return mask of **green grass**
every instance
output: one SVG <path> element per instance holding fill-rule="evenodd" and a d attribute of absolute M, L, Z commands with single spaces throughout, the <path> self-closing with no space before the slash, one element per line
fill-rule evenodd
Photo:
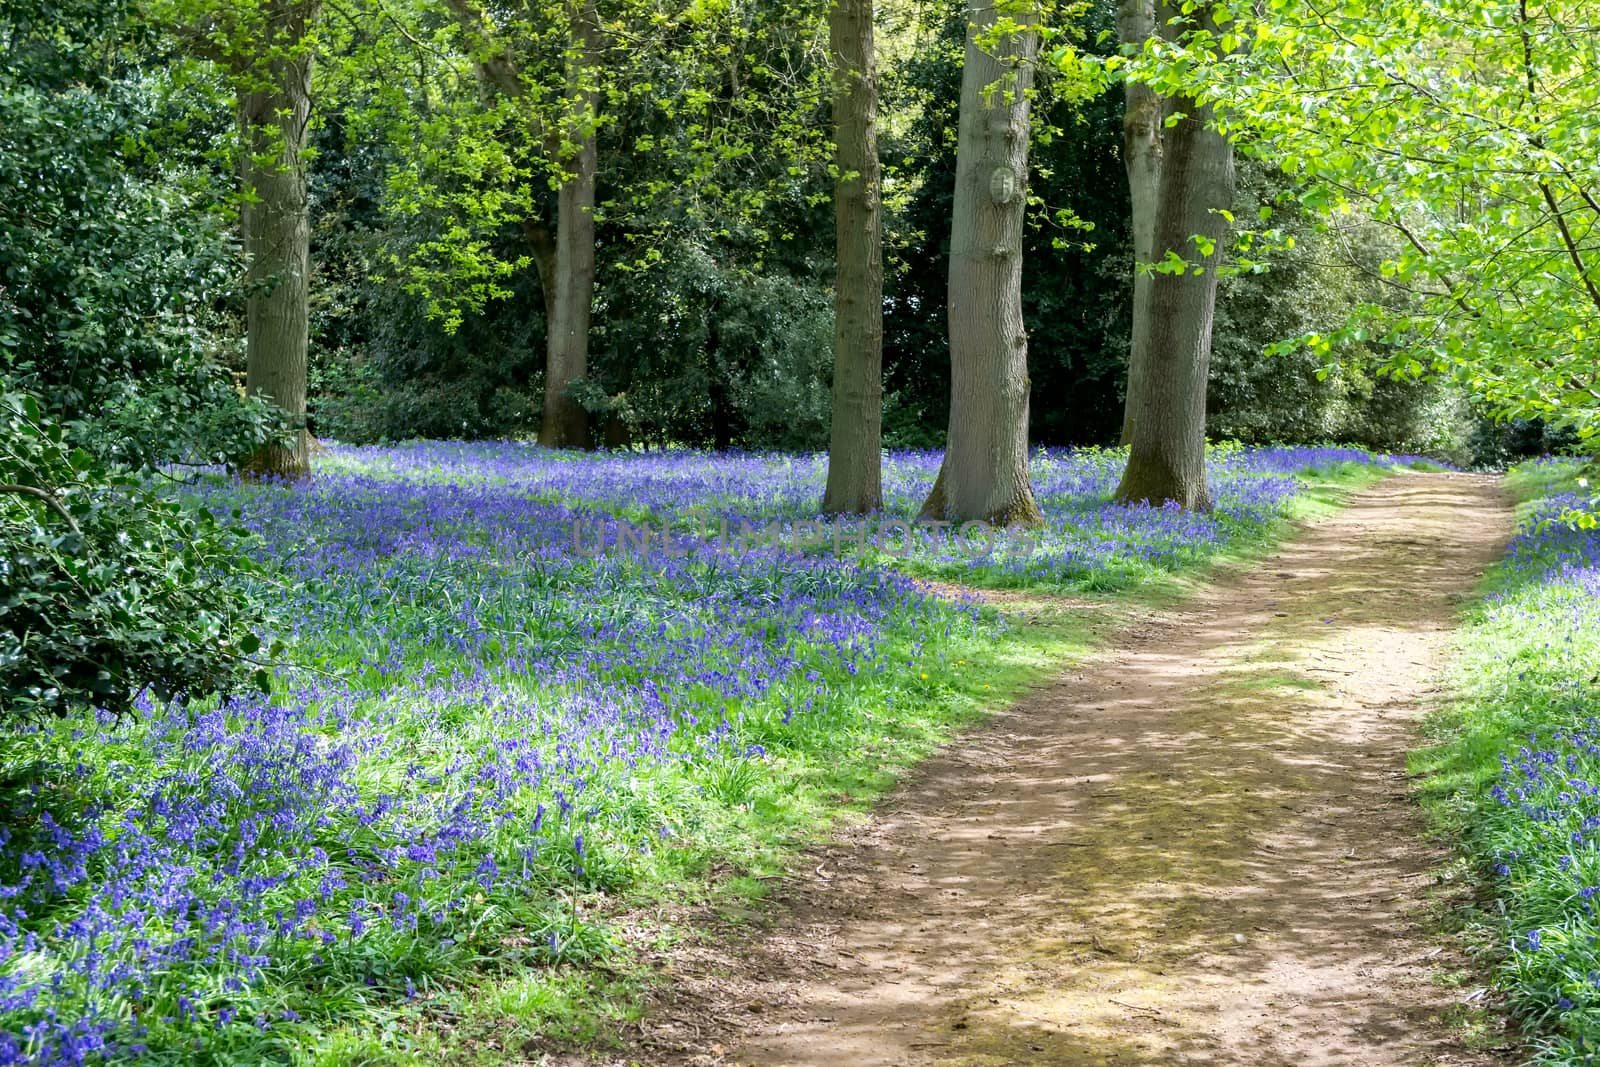
<path fill-rule="evenodd" d="M 1600 825 L 1600 803 L 1572 781 L 1600 781 L 1600 758 L 1579 742 L 1564 740 L 1600 716 L 1600 610 L 1596 609 L 1591 535 L 1541 520 L 1562 509 L 1548 501 L 1577 487 L 1578 469 L 1575 464 L 1539 463 L 1512 471 L 1506 483 L 1517 499 L 1521 534 L 1507 558 L 1485 576 L 1481 599 L 1467 610 L 1458 638 L 1450 682 L 1457 698 L 1427 723 L 1428 747 L 1413 755 L 1412 771 L 1422 777 L 1421 795 L 1436 828 L 1458 846 L 1462 873 L 1478 887 L 1480 901 L 1464 915 L 1469 938 L 1495 973 L 1495 983 L 1533 1036 L 1541 1062 L 1589 1064 L 1600 1040 L 1600 932 L 1584 890 L 1600 882 L 1600 859 L 1587 818 Z M 1534 769 L 1532 780 L 1519 764 Z"/>

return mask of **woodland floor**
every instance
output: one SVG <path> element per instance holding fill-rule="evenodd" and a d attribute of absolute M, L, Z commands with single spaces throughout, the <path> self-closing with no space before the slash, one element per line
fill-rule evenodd
<path fill-rule="evenodd" d="M 1124 1064 L 1459 1065 L 1497 1063 L 1496 1053 L 1467 1048 L 1461 1023 L 1472 988 L 1447 981 L 1466 964 L 1438 931 L 1440 846 L 1429 842 L 1404 771 L 1418 719 L 1436 698 L 1445 645 L 1459 607 L 1510 534 L 1511 508 L 1493 477 L 1410 473 L 1387 478 L 1250 570 L 1225 575 L 1193 601 L 1115 632 L 1091 661 L 1038 689 L 920 766 L 870 819 L 819 850 L 776 893 L 758 929 L 673 948 L 664 963 L 670 979 L 621 1062 L 875 1067 L 879 1065 Z"/>

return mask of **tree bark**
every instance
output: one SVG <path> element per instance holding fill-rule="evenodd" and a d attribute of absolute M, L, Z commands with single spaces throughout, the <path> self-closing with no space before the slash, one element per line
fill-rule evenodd
<path fill-rule="evenodd" d="M 572 11 L 564 99 L 568 127 L 565 141 L 573 147 L 560 162 L 564 173 L 558 194 L 554 296 L 546 301 L 553 314 L 548 323 L 544 412 L 538 441 L 547 447 L 584 448 L 590 446 L 587 411 L 568 393 L 571 384 L 585 376 L 596 269 L 594 221 L 599 93 L 595 84 L 600 25 L 594 0 L 578 0 Z"/>
<path fill-rule="evenodd" d="M 835 68 L 834 92 L 836 257 L 834 355 L 829 463 L 822 510 L 827 513 L 868 513 L 881 509 L 882 325 L 881 176 L 876 137 L 877 91 L 872 0 L 835 0 L 828 21 Z"/>
<path fill-rule="evenodd" d="M 539 441 L 549 447 L 590 447 L 587 412 L 567 393 L 571 383 L 585 376 L 596 271 L 594 219 L 599 95 L 597 84 L 601 29 L 595 0 L 571 0 L 563 102 L 565 126 L 560 137 L 548 130 L 544 140 L 549 157 L 562 168 L 554 235 L 543 220 L 527 219 L 522 226 L 532 245 L 546 312 L 545 391 Z M 475 61 L 481 80 L 513 98 L 526 96 L 526 86 L 509 48 L 494 38 L 483 12 L 470 0 L 445 0 L 447 6 L 479 54 Z"/>
<path fill-rule="evenodd" d="M 979 38 L 996 23 L 997 10 L 989 0 L 970 0 L 959 118 L 948 293 L 952 396 L 947 448 L 936 485 L 923 508 L 923 516 L 955 522 L 982 520 L 998 525 L 1037 524 L 1043 521 L 1029 481 L 1027 444 L 1030 382 L 1026 366 L 1027 342 L 1021 307 L 1022 246 L 1029 139 L 1029 95 L 1038 43 L 1035 13 L 1014 13 L 1009 16 L 1025 28 L 992 44 L 993 55 L 980 46 Z"/>
<path fill-rule="evenodd" d="M 556 242 L 548 227 L 541 222 L 524 220 L 522 227 L 530 246 L 543 301 L 548 336 L 548 327 L 555 317 L 555 280 L 557 265 Z"/>
<path fill-rule="evenodd" d="M 1125 80 L 1124 159 L 1130 190 L 1130 216 L 1135 264 L 1125 412 L 1121 440 L 1124 445 L 1131 444 L 1134 423 L 1135 397 L 1142 394 L 1148 365 L 1151 277 L 1139 267 L 1152 262 L 1154 225 L 1161 174 L 1164 101 L 1146 84 Z M 1117 11 L 1118 37 L 1125 51 L 1139 51 L 1157 32 L 1154 0 L 1119 0 Z"/>
<path fill-rule="evenodd" d="M 1148 370 L 1134 403 L 1129 461 L 1115 496 L 1120 502 L 1174 502 L 1187 509 L 1205 510 L 1211 505 L 1204 467 L 1206 395 L 1218 277 L 1227 231 L 1227 220 L 1219 213 L 1231 207 L 1236 183 L 1232 145 L 1211 127 L 1211 109 L 1190 98 L 1177 97 L 1172 109 L 1185 117 L 1166 132 L 1159 201 L 1153 235 L 1153 249 L 1160 256 L 1173 249 L 1191 263 L 1183 274 L 1159 273 L 1151 278 Z"/>
<path fill-rule="evenodd" d="M 250 395 L 269 400 L 287 412 L 295 431 L 290 447 L 274 444 L 259 448 L 246 463 L 247 474 L 299 479 L 309 472 L 309 436 L 305 427 L 308 366 L 309 220 L 307 178 L 302 159 L 310 116 L 312 55 L 305 41 L 318 5 L 293 1 L 273 3 L 266 10 L 268 33 L 260 56 L 239 57 L 238 69 L 260 87 L 239 94 L 239 111 L 242 145 L 241 179 L 246 193 L 241 213 L 242 242 L 248 259 L 246 279 L 247 359 L 246 388 Z"/>

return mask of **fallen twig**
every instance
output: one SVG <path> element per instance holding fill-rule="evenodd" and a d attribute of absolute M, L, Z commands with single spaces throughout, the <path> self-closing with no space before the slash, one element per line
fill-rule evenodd
<path fill-rule="evenodd" d="M 1143 1006 L 1122 1001 L 1114 997 L 1109 999 L 1111 1003 L 1133 1010 L 1148 1013 L 1159 1016 L 1164 1013 L 1158 1008 Z"/>

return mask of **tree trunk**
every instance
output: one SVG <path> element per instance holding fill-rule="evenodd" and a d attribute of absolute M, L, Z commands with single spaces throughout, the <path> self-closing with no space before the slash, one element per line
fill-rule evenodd
<path fill-rule="evenodd" d="M 295 430 L 291 446 L 271 445 L 258 449 L 245 464 L 247 474 L 297 479 L 309 472 L 309 437 L 305 427 L 308 365 L 309 225 L 307 179 L 302 159 L 310 113 L 312 55 L 304 42 L 317 6 L 304 3 L 280 3 L 268 9 L 270 36 L 263 44 L 264 59 L 245 57 L 239 65 L 260 86 L 239 96 L 242 149 L 241 179 L 247 195 L 241 213 L 242 242 L 248 259 L 246 279 L 247 392 L 271 401 L 287 413 Z"/>
<path fill-rule="evenodd" d="M 1159 273 L 1151 278 L 1148 370 L 1134 404 L 1130 457 L 1115 498 L 1124 502 L 1174 502 L 1188 509 L 1209 509 L 1210 501 L 1204 466 L 1206 395 L 1218 274 L 1228 229 L 1221 212 L 1231 208 L 1235 187 L 1233 152 L 1230 142 L 1210 127 L 1211 109 L 1190 98 L 1178 97 L 1172 108 L 1185 117 L 1166 132 L 1159 201 L 1153 236 L 1155 254 L 1163 257 L 1168 249 L 1176 251 L 1192 264 L 1183 274 Z"/>
<path fill-rule="evenodd" d="M 567 392 L 571 383 L 586 376 L 590 322 L 595 283 L 595 187 L 597 168 L 597 129 L 599 96 L 595 83 L 600 28 L 594 0 L 578 0 L 573 13 L 568 49 L 565 98 L 569 126 L 566 138 L 577 147 L 562 163 L 564 176 L 558 194 L 554 296 L 546 302 L 552 314 L 547 324 L 547 355 L 544 409 L 539 442 L 548 447 L 589 447 L 587 411 Z"/>
<path fill-rule="evenodd" d="M 1029 95 L 1038 43 L 1033 12 L 1008 14 L 1025 28 L 994 44 L 994 56 L 979 46 L 978 38 L 996 22 L 996 6 L 983 0 L 971 0 L 960 104 L 948 291 L 952 396 L 947 448 L 938 481 L 923 509 L 924 515 L 953 522 L 984 520 L 997 525 L 1037 524 L 1043 521 L 1029 482 L 1027 444 L 1030 384 L 1026 364 L 1027 342 L 1021 307 L 1022 248 L 1029 139 Z"/>
<path fill-rule="evenodd" d="M 717 325 L 721 318 L 720 303 L 714 300 L 706 310 L 707 334 L 704 351 L 707 380 L 707 397 L 713 450 L 722 453 L 732 449 L 738 430 L 738 416 L 729 387 L 729 374 L 720 362 L 720 335 Z"/>
<path fill-rule="evenodd" d="M 882 331 L 883 268 L 881 247 L 880 172 L 876 138 L 877 91 L 872 0 L 835 0 L 829 19 L 830 41 L 836 68 L 834 92 L 836 256 L 834 355 L 830 443 L 827 480 L 822 509 L 828 513 L 867 513 L 881 509 Z"/>
<path fill-rule="evenodd" d="M 553 236 L 547 226 L 541 222 L 525 219 L 522 225 L 532 251 L 532 258 L 540 284 L 548 336 L 549 325 L 555 317 L 555 281 L 557 266 L 556 244 Z"/>
<path fill-rule="evenodd" d="M 1152 262 L 1154 226 L 1161 172 L 1164 101 L 1145 84 L 1125 81 L 1124 159 L 1130 190 L 1130 213 L 1135 265 L 1125 414 L 1121 440 L 1125 446 L 1131 443 L 1134 423 L 1135 397 L 1141 395 L 1148 365 L 1151 277 L 1138 267 Z M 1140 50 L 1157 32 L 1154 0 L 1119 0 L 1117 12 L 1118 37 L 1125 49 Z"/>

